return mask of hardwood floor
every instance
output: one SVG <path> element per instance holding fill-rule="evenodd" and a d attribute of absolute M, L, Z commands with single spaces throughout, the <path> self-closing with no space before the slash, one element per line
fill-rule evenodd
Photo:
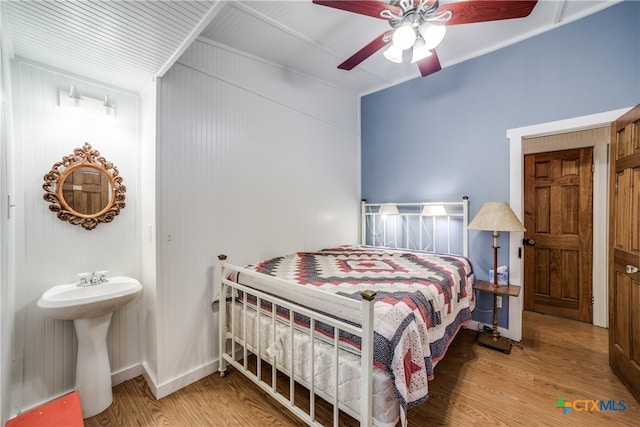
<path fill-rule="evenodd" d="M 514 347 L 512 353 L 508 355 L 476 345 L 474 331 L 463 330 L 452 343 L 445 359 L 437 365 L 434 381 L 430 382 L 430 399 L 422 405 L 409 411 L 409 425 L 476 426 L 637 426 L 640 419 L 640 405 L 608 367 L 608 330 L 579 322 L 528 312 L 524 312 L 523 349 Z M 303 424 L 272 399 L 260 392 L 240 373 L 230 370 L 224 379 L 215 373 L 156 402 L 141 376 L 114 387 L 114 403 L 105 412 L 84 421 L 87 427 L 104 426 L 296 426 Z M 614 400 L 619 410 L 618 401 L 624 400 L 625 411 L 594 411 L 591 402 L 586 405 L 587 410 L 578 411 L 585 406 L 577 402 L 576 408 L 564 415 L 562 409 L 556 407 L 559 397 L 566 402 L 581 401 Z M 356 421 L 345 415 L 341 420 L 341 426 L 357 425 Z M 331 424 L 329 417 L 321 420 L 325 424 Z"/>

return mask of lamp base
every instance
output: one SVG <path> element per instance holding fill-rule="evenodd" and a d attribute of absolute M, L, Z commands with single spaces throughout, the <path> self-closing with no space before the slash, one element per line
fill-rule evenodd
<path fill-rule="evenodd" d="M 506 354 L 510 354 L 512 344 L 511 340 L 505 337 L 499 336 L 496 339 L 491 332 L 480 333 L 480 335 L 478 338 L 478 342 L 480 345 L 504 352 Z"/>

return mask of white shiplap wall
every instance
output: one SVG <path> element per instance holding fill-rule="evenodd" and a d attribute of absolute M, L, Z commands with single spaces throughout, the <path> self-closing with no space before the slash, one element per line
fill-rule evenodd
<path fill-rule="evenodd" d="M 125 275 L 139 278 L 140 270 L 139 225 L 139 197 L 138 96 L 133 93 L 112 88 L 18 58 L 13 62 L 14 128 L 16 183 L 16 287 L 13 305 L 15 316 L 15 333 L 11 396 L 13 414 L 72 390 L 74 385 L 77 344 L 72 321 L 49 320 L 37 308 L 36 301 L 45 290 L 57 284 L 76 282 L 78 272 L 108 270 L 111 275 Z M 59 220 L 49 209 L 43 198 L 43 177 L 53 165 L 85 142 L 90 143 L 117 166 L 127 188 L 125 208 L 112 223 L 99 225 L 95 230 L 89 231 Z M 140 371 L 140 334 L 139 301 L 114 313 L 108 337 L 108 343 L 112 372 L 124 379 L 132 372 Z M 71 84 L 76 85 L 81 95 L 102 99 L 107 93 L 117 109 L 116 121 L 104 121 L 102 117 L 73 116 L 58 106 L 58 90 L 68 90 Z"/>
<path fill-rule="evenodd" d="M 215 369 L 218 356 L 216 322 L 209 305 L 214 298 L 212 287 L 218 278 L 217 254 L 226 253 L 230 262 L 242 264 L 289 252 L 357 241 L 359 200 L 359 98 L 355 95 L 204 40 L 197 40 L 161 80 L 158 101 L 157 182 L 158 258 L 157 304 L 158 310 L 156 364 L 151 364 L 157 383 L 157 395 L 161 396 L 184 384 L 179 378 L 197 378 Z"/>

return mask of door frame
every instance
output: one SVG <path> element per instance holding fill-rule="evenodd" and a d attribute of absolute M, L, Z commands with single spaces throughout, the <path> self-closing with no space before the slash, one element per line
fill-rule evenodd
<path fill-rule="evenodd" d="M 632 108 L 631 107 L 557 121 L 506 130 L 510 145 L 510 206 L 519 218 L 523 218 L 524 192 L 524 139 L 528 138 L 583 130 L 607 126 Z M 602 281 L 602 289 L 594 287 L 593 325 L 607 327 L 608 323 L 607 307 L 608 303 L 607 292 L 608 276 L 607 272 L 608 248 L 608 227 L 600 231 L 594 226 L 593 253 L 593 282 Z M 604 220 L 608 225 L 608 144 L 594 147 L 594 174 L 593 185 L 594 225 Z M 510 283 L 523 286 L 524 280 L 523 258 L 517 256 L 522 249 L 523 233 L 510 233 L 509 240 L 510 250 L 509 257 Z M 509 305 L 509 328 L 499 331 L 505 336 L 517 341 L 522 340 L 522 314 L 524 302 L 524 292 L 520 292 L 519 296 L 510 298 Z M 579 148 L 562 144 L 558 144 L 551 147 L 544 147 L 546 151 L 559 150 L 567 148 Z"/>

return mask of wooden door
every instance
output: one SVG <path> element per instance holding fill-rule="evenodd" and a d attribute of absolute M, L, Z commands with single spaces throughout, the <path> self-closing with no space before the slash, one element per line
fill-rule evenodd
<path fill-rule="evenodd" d="M 611 193 L 610 214 L 609 289 L 609 358 L 611 367 L 635 396 L 640 401 L 640 274 L 637 269 L 640 265 L 640 105 L 615 122 L 612 126 L 610 151 Z"/>
<path fill-rule="evenodd" d="M 525 178 L 525 240 L 529 239 L 534 245 L 525 245 L 525 284 L 525 309 L 591 323 L 593 316 L 592 302 L 593 222 L 592 190 L 593 186 L 593 147 L 526 155 L 524 168 Z"/>

